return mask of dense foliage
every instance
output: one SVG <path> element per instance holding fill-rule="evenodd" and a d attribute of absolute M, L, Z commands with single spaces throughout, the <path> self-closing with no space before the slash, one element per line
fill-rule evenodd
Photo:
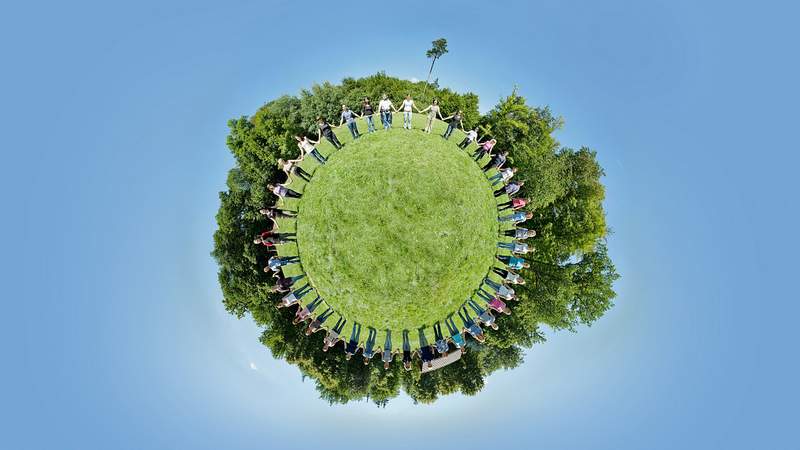
<path fill-rule="evenodd" d="M 579 324 L 591 324 L 612 307 L 613 283 L 618 277 L 605 245 L 607 229 L 603 208 L 604 189 L 600 181 L 603 173 L 592 150 L 562 148 L 552 135 L 563 123 L 546 108 L 530 107 L 515 93 L 500 101 L 486 116 L 479 115 L 477 95 L 455 93 L 447 89 L 434 89 L 423 95 L 425 82 L 414 83 L 380 74 L 360 79 L 346 79 L 339 85 L 325 83 L 300 92 L 299 97 L 285 96 L 266 104 L 252 116 L 230 120 L 227 144 L 237 161 L 227 176 L 227 191 L 221 193 L 213 255 L 219 263 L 219 279 L 226 309 L 239 318 L 249 313 L 264 330 L 260 339 L 276 356 L 298 366 L 304 376 L 314 381 L 322 398 L 334 403 L 368 398 L 380 405 L 399 394 L 401 388 L 417 402 L 432 402 L 439 396 L 457 392 L 473 395 L 483 387 L 485 377 L 496 370 L 513 368 L 522 362 L 523 349 L 545 340 L 542 328 L 575 330 Z M 305 132 L 316 135 L 314 120 L 318 116 L 336 117 L 340 104 L 358 105 L 365 95 L 376 100 L 384 92 L 397 101 L 410 92 L 419 105 L 427 105 L 435 96 L 445 112 L 463 109 L 465 126 L 479 125 L 499 141 L 496 148 L 508 150 L 510 166 L 520 168 L 516 178 L 527 180 L 521 195 L 532 199 L 533 219 L 522 225 L 537 230 L 538 236 L 531 241 L 537 249 L 528 259 L 532 266 L 521 274 L 529 283 L 515 287 L 521 300 L 512 304 L 513 314 L 502 318 L 499 330 L 488 333 L 485 344 L 470 343 L 470 349 L 459 361 L 434 372 L 421 374 L 418 368 L 406 373 L 398 361 L 387 371 L 378 362 L 365 367 L 359 357 L 347 362 L 340 352 L 322 353 L 322 332 L 306 337 L 301 327 L 292 325 L 293 311 L 273 307 L 281 295 L 269 292 L 271 278 L 262 271 L 268 257 L 263 247 L 252 245 L 252 236 L 270 226 L 257 209 L 275 202 L 265 184 L 283 180 L 276 167 L 277 159 L 297 156 L 293 135 Z"/>

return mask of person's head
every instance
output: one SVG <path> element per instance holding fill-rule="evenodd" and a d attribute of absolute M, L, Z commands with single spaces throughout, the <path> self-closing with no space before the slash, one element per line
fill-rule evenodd
<path fill-rule="evenodd" d="M 502 151 L 503 156 L 507 156 L 508 155 L 508 151 L 504 151 L 503 153 Z"/>
<path fill-rule="evenodd" d="M 280 158 L 277 161 L 278 166 L 282 166 L 285 165 L 286 161 L 284 159 Z"/>
<path fill-rule="evenodd" d="M 439 103 L 438 99 L 433 99 L 432 104 L 436 105 L 440 104 Z"/>
<path fill-rule="evenodd" d="M 485 336 L 481 331 L 481 333 L 476 335 L 475 338 L 478 342 L 483 343 L 485 340 Z"/>
<path fill-rule="evenodd" d="M 503 313 L 506 315 L 511 315 L 511 309 L 506 306 L 504 306 L 501 311 Z"/>
<path fill-rule="evenodd" d="M 300 135 L 296 135 L 294 136 L 297 141 L 300 142 L 303 140 L 303 136 L 302 138 Z"/>
<path fill-rule="evenodd" d="M 265 269 L 263 269 L 265 273 L 269 273 L 270 269 L 271 270 L 269 266 L 265 267 L 263 268 Z"/>
<path fill-rule="evenodd" d="M 412 98 L 410 94 L 407 94 L 405 98 L 408 100 L 410 100 Z"/>
<path fill-rule="evenodd" d="M 343 111 L 347 111 L 349 109 L 348 106 L 343 104 L 341 108 L 342 108 Z"/>
<path fill-rule="evenodd" d="M 385 92 L 384 95 L 383 93 L 381 97 L 382 99 L 383 100 L 387 100 L 388 98 L 387 94 Z"/>
<path fill-rule="evenodd" d="M 491 139 L 490 141 L 492 145 L 496 144 L 497 140 L 496 142 L 496 139 L 492 138 L 494 139 Z"/>
<path fill-rule="evenodd" d="M 458 115 L 462 115 L 462 110 L 458 109 L 456 114 Z"/>
<path fill-rule="evenodd" d="M 370 101 L 369 97 L 364 97 L 363 102 L 365 103 L 369 103 Z"/>
<path fill-rule="evenodd" d="M 528 230 L 527 233 L 527 237 L 530 238 L 535 237 L 536 235 L 536 231 L 534 230 Z"/>
<path fill-rule="evenodd" d="M 512 171 L 512 173 L 516 174 L 518 172 L 518 168 L 515 167 L 511 169 Z"/>
<path fill-rule="evenodd" d="M 522 285 L 524 285 L 526 283 L 524 279 L 522 278 L 517 278 L 517 284 Z"/>
<path fill-rule="evenodd" d="M 328 348 L 329 348 L 329 344 L 326 342 L 323 347 L 323 352 L 327 352 Z"/>
<path fill-rule="evenodd" d="M 498 325 L 494 322 L 493 322 L 489 325 L 491 326 L 493 330 L 497 330 L 498 329 Z"/>
<path fill-rule="evenodd" d="M 387 370 L 388 370 L 390 365 L 389 362 L 384 361 L 384 369 Z"/>
<path fill-rule="evenodd" d="M 523 268 L 530 268 L 530 263 L 526 262 L 525 261 L 522 265 Z"/>
<path fill-rule="evenodd" d="M 404 361 L 404 367 L 406 371 L 410 371 L 411 369 L 411 365 L 410 361 Z"/>
<path fill-rule="evenodd" d="M 259 213 L 263 215 L 265 215 L 269 214 L 270 210 L 266 208 L 261 208 L 260 210 L 259 208 Z"/>
<path fill-rule="evenodd" d="M 268 184 L 267 187 L 268 190 L 271 190 L 275 189 L 276 186 L 273 184 Z"/>
<path fill-rule="evenodd" d="M 305 331 L 305 335 L 308 336 L 312 333 L 312 328 L 313 322 Z"/>
<path fill-rule="evenodd" d="M 317 118 L 317 121 L 319 125 L 326 123 L 326 118 L 321 116 Z"/>
<path fill-rule="evenodd" d="M 520 187 L 524 186 L 525 182 L 526 181 L 518 181 L 517 183 Z"/>
<path fill-rule="evenodd" d="M 533 213 L 531 212 L 526 212 L 525 217 L 528 219 L 532 219 L 533 215 Z"/>
<path fill-rule="evenodd" d="M 261 237 L 262 236 L 256 236 L 254 239 L 254 244 L 261 244 L 263 241 Z"/>
<path fill-rule="evenodd" d="M 432 362 L 430 359 L 427 363 L 428 368 L 431 368 L 432 366 Z"/>
<path fill-rule="evenodd" d="M 346 354 L 346 360 L 350 360 L 352 356 L 352 354 L 348 352 Z"/>
<path fill-rule="evenodd" d="M 365 356 L 364 359 L 364 365 L 368 365 L 370 361 L 370 359 L 369 358 Z"/>

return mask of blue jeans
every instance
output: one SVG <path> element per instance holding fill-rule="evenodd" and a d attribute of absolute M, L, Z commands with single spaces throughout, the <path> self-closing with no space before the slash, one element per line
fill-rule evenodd
<path fill-rule="evenodd" d="M 368 132 L 372 133 L 373 132 L 375 131 L 375 127 L 372 114 L 365 117 L 368 127 Z"/>
<path fill-rule="evenodd" d="M 497 247 L 504 249 L 513 250 L 514 246 L 514 243 L 498 242 Z"/>
<path fill-rule="evenodd" d="M 403 113 L 404 119 L 404 128 L 411 129 L 412 112 L 405 112 Z"/>
<path fill-rule="evenodd" d="M 391 128 L 392 122 L 392 112 L 390 111 L 382 111 L 380 114 L 382 123 L 385 130 Z"/>
<path fill-rule="evenodd" d="M 347 122 L 347 126 L 353 137 L 354 138 L 358 138 L 359 136 L 359 131 L 358 133 L 357 125 L 355 121 Z"/>
<path fill-rule="evenodd" d="M 489 178 L 489 181 L 492 181 L 492 186 L 494 186 L 497 184 L 502 182 L 502 173 L 498 173 Z"/>
<path fill-rule="evenodd" d="M 312 157 L 313 157 L 321 164 L 325 164 L 326 160 L 326 158 L 320 154 L 318 150 L 315 147 L 310 153 Z"/>
<path fill-rule="evenodd" d="M 449 139 L 450 136 L 455 128 L 455 125 L 451 123 L 449 123 L 447 128 L 443 136 L 445 139 Z"/>

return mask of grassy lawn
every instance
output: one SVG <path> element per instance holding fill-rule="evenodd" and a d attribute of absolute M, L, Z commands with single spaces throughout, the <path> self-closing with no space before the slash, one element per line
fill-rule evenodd
<path fill-rule="evenodd" d="M 384 131 L 376 115 L 377 133 L 366 134 L 366 124 L 360 119 L 361 138 L 354 141 L 346 127 L 336 128 L 337 137 L 347 145 L 338 152 L 325 141 L 318 149 L 329 158 L 324 167 L 308 157 L 302 166 L 314 175 L 310 184 L 296 178 L 288 186 L 304 194 L 300 200 L 288 200 L 281 206 L 298 211 L 298 220 L 280 221 L 281 230 L 297 230 L 298 244 L 281 246 L 280 255 L 300 254 L 302 264 L 287 267 L 287 274 L 306 272 L 312 285 L 329 306 L 349 320 L 343 334 L 348 338 L 351 324 L 356 321 L 362 325 L 361 342 L 366 339 L 368 326 L 378 330 L 377 346 L 382 347 L 386 329 L 392 329 L 393 347 L 401 348 L 403 329 L 411 330 L 412 347 L 418 347 L 417 330 L 422 327 L 429 342 L 433 342 L 432 324 L 454 313 L 477 288 L 495 263 L 496 245 L 498 239 L 497 202 L 508 200 L 505 196 L 495 199 L 488 178 L 468 154 L 457 147 L 464 134 L 457 130 L 448 142 L 439 136 L 447 125 L 437 121 L 432 134 L 423 133 L 424 116 L 415 113 L 414 130 L 402 129 L 402 114 L 395 114 L 394 129 Z M 314 299 L 312 292 L 302 300 L 304 304 Z M 335 315 L 324 325 L 333 326 Z"/>

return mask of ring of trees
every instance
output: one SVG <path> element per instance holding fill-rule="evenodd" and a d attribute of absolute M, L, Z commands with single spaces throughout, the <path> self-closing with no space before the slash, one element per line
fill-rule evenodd
<path fill-rule="evenodd" d="M 478 97 L 472 93 L 459 94 L 446 89 L 431 89 L 423 82 L 415 83 L 379 74 L 359 79 L 347 78 L 337 85 L 325 83 L 300 92 L 299 96 L 285 96 L 267 103 L 251 117 L 243 116 L 229 121 L 227 144 L 237 163 L 228 173 L 226 190 L 221 192 L 213 254 L 219 265 L 219 277 L 225 309 L 239 318 L 248 313 L 263 330 L 260 340 L 274 355 L 298 366 L 304 378 L 312 379 L 321 397 L 332 403 L 369 399 L 382 406 L 402 390 L 417 402 L 432 402 L 440 396 L 456 392 L 472 395 L 481 390 L 486 377 L 496 370 L 512 368 L 522 363 L 524 350 L 545 341 L 544 329 L 574 331 L 599 319 L 613 304 L 613 284 L 618 277 L 604 242 L 608 233 L 602 203 L 605 194 L 601 179 L 603 172 L 593 151 L 585 147 L 577 150 L 560 146 L 552 135 L 564 122 L 547 108 L 531 107 L 515 92 L 503 99 L 485 115 L 478 114 Z M 291 159 L 297 154 L 295 134 L 316 135 L 316 117 L 337 117 L 341 104 L 357 106 L 365 96 L 375 100 L 385 93 L 397 101 L 410 93 L 417 103 L 425 106 L 436 97 L 444 112 L 462 110 L 465 128 L 479 126 L 479 134 L 497 139 L 496 148 L 509 151 L 508 166 L 519 168 L 514 178 L 528 180 L 518 195 L 532 200 L 524 209 L 534 214 L 523 226 L 536 230 L 534 256 L 526 257 L 531 267 L 519 271 L 528 283 L 514 287 L 519 301 L 513 304 L 514 314 L 503 317 L 499 330 L 488 333 L 482 345 L 468 340 L 467 351 L 459 361 L 434 372 L 422 373 L 418 364 L 406 372 L 400 364 L 392 364 L 388 370 L 377 364 L 364 365 L 360 360 L 346 361 L 333 352 L 323 352 L 323 332 L 305 336 L 304 329 L 291 324 L 295 311 L 274 308 L 284 295 L 272 291 L 272 277 L 263 271 L 271 255 L 264 247 L 252 245 L 253 237 L 270 226 L 259 210 L 275 201 L 266 184 L 285 181 L 276 164 L 278 159 Z"/>

